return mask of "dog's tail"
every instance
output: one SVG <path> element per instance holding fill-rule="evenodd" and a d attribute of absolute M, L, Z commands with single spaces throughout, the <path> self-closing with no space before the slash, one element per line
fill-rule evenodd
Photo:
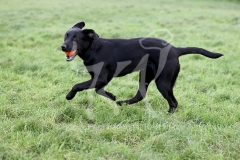
<path fill-rule="evenodd" d="M 195 47 L 187 47 L 185 48 L 177 48 L 177 49 L 179 52 L 179 56 L 185 55 L 188 54 L 200 54 L 207 57 L 216 59 L 217 58 L 221 57 L 222 56 L 224 55 L 219 53 L 214 53 L 204 49 Z"/>

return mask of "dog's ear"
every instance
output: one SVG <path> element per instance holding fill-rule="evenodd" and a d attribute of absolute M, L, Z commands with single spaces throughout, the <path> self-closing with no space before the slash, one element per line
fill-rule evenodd
<path fill-rule="evenodd" d="M 85 25 L 85 23 L 84 22 L 80 22 L 76 24 L 72 27 L 72 28 L 76 27 L 82 29 Z"/>
<path fill-rule="evenodd" d="M 95 31 L 91 29 L 85 29 L 82 31 L 84 35 L 84 37 L 87 41 L 88 40 L 94 40 L 94 39 L 99 37 L 97 33 L 95 33 Z"/>

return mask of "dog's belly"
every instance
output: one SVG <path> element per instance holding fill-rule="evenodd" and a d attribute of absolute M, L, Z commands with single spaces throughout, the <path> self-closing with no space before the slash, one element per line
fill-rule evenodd
<path fill-rule="evenodd" d="M 140 59 L 140 58 L 136 60 L 136 59 L 133 61 L 130 60 L 121 62 L 117 62 L 114 66 L 114 70 L 112 72 L 114 73 L 114 77 L 119 77 L 124 76 L 133 72 L 139 71 L 144 69 L 146 68 L 148 63 L 149 63 L 147 58 L 143 57 L 143 58 Z"/>
<path fill-rule="evenodd" d="M 139 71 L 140 70 L 136 70 L 133 68 L 127 68 L 123 69 L 119 74 L 114 75 L 114 77 L 120 77 L 124 76 L 133 72 Z"/>

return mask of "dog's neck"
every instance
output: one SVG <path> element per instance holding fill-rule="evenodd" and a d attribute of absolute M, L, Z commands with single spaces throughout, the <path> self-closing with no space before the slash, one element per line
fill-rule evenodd
<path fill-rule="evenodd" d="M 86 41 L 84 42 L 82 47 L 81 52 L 79 55 L 80 58 L 84 60 L 85 59 L 87 58 L 89 54 L 88 54 L 92 47 L 93 46 L 95 45 L 95 40 L 93 41 Z"/>

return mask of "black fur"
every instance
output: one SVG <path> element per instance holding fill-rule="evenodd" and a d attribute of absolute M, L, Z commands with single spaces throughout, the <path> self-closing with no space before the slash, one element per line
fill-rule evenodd
<path fill-rule="evenodd" d="M 63 52 L 68 52 L 77 49 L 76 55 L 82 58 L 83 62 L 91 76 L 91 79 L 85 82 L 76 84 L 73 87 L 66 97 L 67 101 L 74 98 L 77 92 L 94 87 L 97 93 L 110 99 L 115 101 L 116 97 L 111 93 L 104 90 L 104 87 L 111 81 L 113 77 L 117 77 L 124 76 L 135 71 L 139 71 L 140 76 L 139 85 L 139 89 L 137 93 L 133 98 L 126 100 L 117 102 L 118 106 L 124 103 L 128 104 L 132 104 L 140 101 L 145 97 L 148 86 L 153 79 L 157 86 L 157 88 L 163 96 L 168 101 L 169 107 L 168 113 L 173 113 L 177 107 L 178 103 L 173 93 L 173 88 L 179 72 L 180 71 L 179 56 L 187 54 L 200 54 L 210 58 L 219 58 L 223 54 L 210 52 L 204 49 L 195 47 L 179 48 L 172 46 L 163 40 L 159 39 L 151 38 L 120 39 L 107 39 L 101 38 L 91 29 L 86 29 L 82 30 L 85 24 L 84 22 L 80 22 L 67 31 L 62 48 Z M 72 57 L 67 57 L 67 61 L 74 59 L 75 55 Z"/>

